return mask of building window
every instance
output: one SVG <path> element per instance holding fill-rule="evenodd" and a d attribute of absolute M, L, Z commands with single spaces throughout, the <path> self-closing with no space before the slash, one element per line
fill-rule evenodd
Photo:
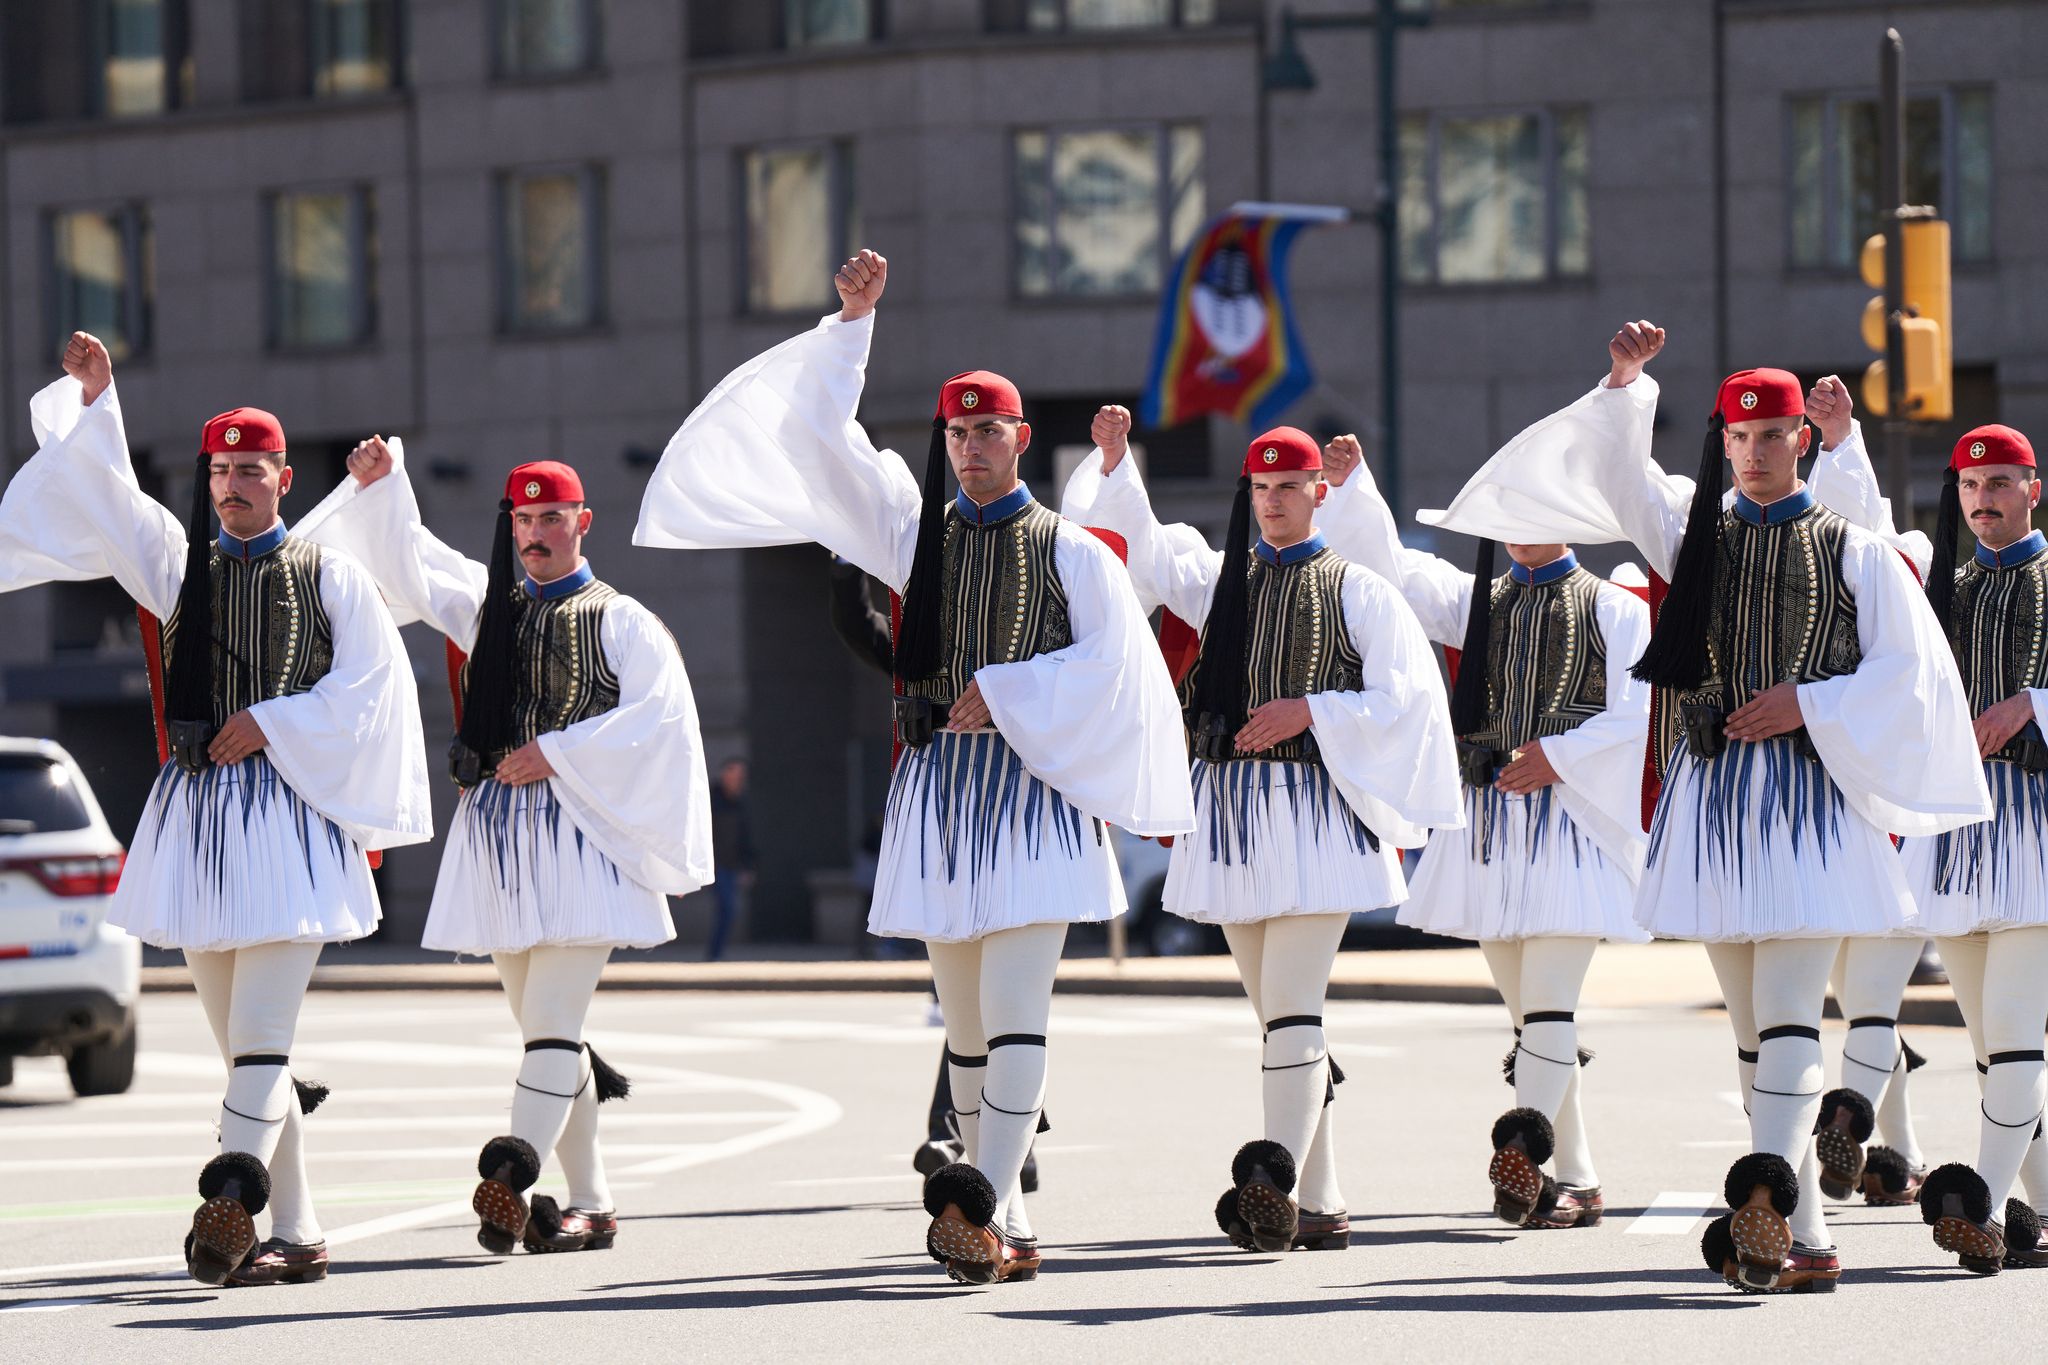
<path fill-rule="evenodd" d="M 48 219 L 48 272 L 50 337 L 54 354 L 60 354 L 74 331 L 87 331 L 100 338 L 116 362 L 144 354 L 149 348 L 151 303 L 153 296 L 153 250 L 148 212 L 138 204 L 111 208 L 56 211 Z"/>
<path fill-rule="evenodd" d="M 1174 256 L 1195 236 L 1204 219 L 1203 136 L 1196 124 L 1086 130 L 1026 129 L 1014 134 L 1016 291 L 1026 297 L 1143 295 L 1159 291 Z"/>
<path fill-rule="evenodd" d="M 497 70 L 501 76 L 557 75 L 585 71 L 597 66 L 600 48 L 598 0 L 496 0 Z"/>
<path fill-rule="evenodd" d="M 273 346 L 282 349 L 342 348 L 367 342 L 374 333 L 375 236 L 371 193 L 366 189 L 282 192 L 271 196 L 267 211 L 271 283 L 270 335 Z"/>
<path fill-rule="evenodd" d="M 17 1 L 0 8 L 0 96 L 6 123 L 156 115 L 189 102 L 191 70 L 186 44 L 187 0 L 79 0 L 78 4 Z"/>
<path fill-rule="evenodd" d="M 1587 198 L 1587 122 L 1582 110 L 1478 116 L 1412 115 L 1402 119 L 1400 225 L 1403 275 L 1409 281 L 1451 284 L 1535 281 L 1585 276 L 1590 268 Z"/>
<path fill-rule="evenodd" d="M 745 310 L 753 314 L 814 309 L 831 305 L 837 297 L 831 278 L 858 238 L 850 146 L 843 142 L 750 150 L 742 155 L 741 170 L 744 211 Z"/>
<path fill-rule="evenodd" d="M 501 328 L 509 332 L 543 332 L 590 327 L 602 320 L 603 175 L 595 166 L 505 173 L 499 181 Z"/>
<path fill-rule="evenodd" d="M 1789 106 L 1788 202 L 1791 262 L 1797 268 L 1853 270 L 1865 239 L 1882 230 L 1878 205 L 1879 119 L 1877 101 L 1853 96 L 1811 96 L 1792 99 Z M 1951 225 L 1952 255 L 1957 262 L 1981 262 L 1991 259 L 1991 116 L 1989 90 L 1964 88 L 1920 95 L 1907 99 L 1904 195 L 1908 203 L 1933 205 Z"/>
<path fill-rule="evenodd" d="M 1035 31 L 1065 31 L 1210 25 L 1217 20 L 1217 0 L 1025 0 L 1025 28 Z"/>
<path fill-rule="evenodd" d="M 346 97 L 386 91 L 396 86 L 398 20 L 396 0 L 313 0 L 312 48 L 313 94 L 319 97 Z"/>
<path fill-rule="evenodd" d="M 871 0 L 783 0 L 785 45 L 794 48 L 865 43 L 875 37 L 874 6 Z"/>

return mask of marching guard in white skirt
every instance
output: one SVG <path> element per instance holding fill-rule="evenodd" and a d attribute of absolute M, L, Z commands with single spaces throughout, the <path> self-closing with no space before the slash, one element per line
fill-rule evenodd
<path fill-rule="evenodd" d="M 1492 528 L 1479 528 L 1478 564 L 1471 574 L 1430 553 L 1405 547 L 1353 437 L 1339 437 L 1331 446 L 1340 468 L 1322 520 L 1334 549 L 1394 580 L 1432 641 L 1461 652 L 1450 708 L 1464 782 L 1465 831 L 1431 839 L 1398 922 L 1433 933 L 1477 941 L 1508 1009 L 1516 1040 L 1504 1066 L 1516 1103 L 1491 1125 L 1489 1175 L 1496 1216 L 1521 1227 L 1556 1229 L 1596 1225 L 1606 1206 L 1583 1123 L 1580 1071 L 1592 1055 L 1580 1046 L 1576 1015 L 1582 984 L 1599 941 L 1648 942 L 1633 916 L 1635 887 L 1643 866 L 1642 780 L 1651 691 L 1629 673 L 1650 635 L 1643 599 L 1582 569 L 1568 546 L 1519 534 L 1504 542 L 1514 565 L 1494 578 Z M 1541 421 L 1516 440 L 1569 441 L 1591 454 L 1604 447 L 1647 447 L 1652 408 L 1604 404 L 1596 393 Z M 1540 1169 L 1555 1154 L 1555 1176 Z"/>
<path fill-rule="evenodd" d="M 964 1157 L 926 1179 L 927 1250 L 955 1279 L 973 1284 L 1034 1277 L 1043 1261 L 1018 1183 L 1043 1104 L 1051 985 L 1069 923 L 1106 921 L 1126 908 L 1105 824 L 1141 835 L 1181 834 L 1194 827 L 1179 716 L 1167 671 L 1121 564 L 1102 540 L 1036 502 L 1015 473 L 1031 435 L 1015 385 L 984 370 L 957 375 L 942 387 L 921 490 L 898 456 L 875 448 L 855 419 L 887 261 L 862 250 L 836 276 L 842 312 L 732 371 L 672 438 L 645 495 L 636 544 L 691 549 L 819 542 L 902 594 L 895 648 L 897 761 L 890 786 L 869 931 L 926 941 L 946 1027 L 950 1075 Z M 948 463 L 961 484 L 957 498 L 945 497 Z"/>
<path fill-rule="evenodd" d="M 1268 431 L 1250 443 L 1222 551 L 1213 550 L 1194 527 L 1159 525 L 1128 449 L 1130 414 L 1109 406 L 1094 421 L 1096 448 L 1071 478 L 1062 501 L 1067 515 L 1126 537 L 1131 575 L 1142 593 L 1201 631 L 1200 653 L 1182 688 L 1194 753 L 1191 774 L 1198 829 L 1174 843 L 1162 903 L 1171 914 L 1221 926 L 1261 1029 L 1264 1136 L 1239 1149 L 1215 1217 L 1228 1238 L 1246 1250 L 1343 1249 L 1351 1228 L 1337 1179 L 1332 1101 L 1341 1073 L 1330 1055 L 1322 1019 L 1330 972 L 1351 913 L 1399 903 L 1408 896 L 1398 852 L 1461 820 L 1448 717 L 1435 658 L 1392 583 L 1334 554 L 1313 525 L 1324 496 L 1323 453 L 1308 434 L 1287 426 Z"/>
<path fill-rule="evenodd" d="M 65 377 L 36 394 L 30 408 L 40 452 L 14 476 L 0 505 L 0 588 L 112 576 L 160 626 L 160 641 L 144 642 L 163 670 L 161 721 L 169 754 L 150 793 L 107 919 L 147 943 L 181 950 L 230 1074 L 220 1116 L 220 1154 L 206 1164 L 184 1257 L 191 1276 L 206 1284 L 259 1285 L 322 1279 L 329 1258 L 307 1185 L 303 1120 L 328 1092 L 293 1075 L 290 1058 L 300 1006 L 322 945 L 368 935 L 381 918 L 367 853 L 430 838 L 431 813 L 414 678 L 392 620 L 360 565 L 287 532 L 277 506 L 292 484 L 283 431 L 271 413 L 242 407 L 212 418 L 203 429 L 188 525 L 141 492 L 131 463 L 110 361 L 100 341 L 80 332 L 65 351 Z M 253 1218 L 269 1207 L 272 1235 L 259 1244 Z"/>
<path fill-rule="evenodd" d="M 2032 444 L 2014 428 L 1993 424 L 1967 431 L 1956 444 L 1945 474 L 1932 562 L 1940 570 L 1955 563 L 1961 525 L 1966 519 L 1978 543 L 1972 556 L 1954 573 L 1929 574 L 1928 595 L 1961 671 L 1995 811 L 1989 821 L 1931 837 L 1908 838 L 1900 845 L 1907 879 L 1920 912 L 1919 931 L 1934 935 L 1974 1046 L 1981 1093 L 1978 1158 L 1974 1166 L 1955 1162 L 1935 1169 L 1918 1189 L 1919 1208 L 1938 1245 L 1978 1274 L 2048 1265 L 2039 1211 L 2048 1196 L 2048 1143 L 2041 1120 L 2048 1075 L 2041 1043 L 2048 1021 L 2048 745 L 2048 541 L 2031 524 L 2042 491 Z M 1859 437 L 1843 444 L 1843 472 L 1849 482 L 1875 487 L 1875 476 Z M 1873 513 L 1889 529 L 1890 509 L 1872 499 Z M 2013 1194 L 2023 1180 L 2031 1203 Z"/>
<path fill-rule="evenodd" d="M 468 655 L 449 771 L 461 787 L 422 941 L 424 947 L 492 957 L 525 1043 L 506 1132 L 484 1144 L 474 1198 L 480 1244 L 495 1253 L 594 1250 L 612 1247 L 619 1225 L 598 1142 L 598 1104 L 627 1094 L 628 1084 L 582 1039 L 587 1012 L 613 949 L 654 947 L 675 935 L 666 898 L 690 893 L 713 879 L 708 781 L 693 693 L 675 640 L 653 612 L 597 579 L 581 550 L 592 519 L 577 472 L 556 460 L 520 465 L 507 477 L 488 568 L 453 551 L 424 527 L 398 442 L 372 437 L 349 455 L 351 474 L 306 520 L 305 535 L 349 551 L 369 566 L 399 622 L 426 621 Z M 552 1153 L 567 1182 L 568 1206 L 546 1195 L 526 1197 Z"/>
<path fill-rule="evenodd" d="M 1732 1214 L 1709 1224 L 1702 1251 L 1711 1269 L 1734 1287 L 1754 1292 L 1832 1290 L 1842 1270 L 1826 1230 L 1813 1137 L 1825 1083 L 1819 1029 L 1827 978 L 1844 936 L 1895 934 L 1913 921 L 1913 903 L 1889 835 L 1936 835 L 1986 818 L 1991 808 L 1957 671 L 1912 572 L 1892 546 L 1819 506 L 1796 472 L 1811 443 L 1800 382 L 1784 370 L 1741 370 L 1720 385 L 1695 484 L 1665 475 L 1646 447 L 1587 449 L 1567 441 L 1522 443 L 1491 460 L 1448 511 L 1456 525 L 1584 543 L 1630 540 L 1669 587 L 1635 676 L 1653 683 L 1652 750 L 1663 776 L 1637 899 L 1637 921 L 1655 936 L 1704 941 L 1719 978 L 1741 1054 L 1753 1151 L 1732 1165 L 1724 1185 Z M 1641 371 L 1664 341 L 1654 324 L 1632 322 L 1616 335 L 1598 403 L 1650 407 L 1657 388 Z M 1721 493 L 1728 464 L 1738 483 L 1732 504 Z"/>

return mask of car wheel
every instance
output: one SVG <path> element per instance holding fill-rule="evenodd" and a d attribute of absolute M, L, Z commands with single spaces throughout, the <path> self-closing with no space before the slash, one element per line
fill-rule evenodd
<path fill-rule="evenodd" d="M 123 1032 L 112 1039 L 76 1048 L 67 1058 L 66 1067 L 75 1093 L 82 1097 L 125 1093 L 130 1087 L 134 1078 L 137 1041 L 137 1029 L 131 1016 Z"/>

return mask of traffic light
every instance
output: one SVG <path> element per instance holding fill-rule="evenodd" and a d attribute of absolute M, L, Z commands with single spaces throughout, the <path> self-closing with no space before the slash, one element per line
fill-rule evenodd
<path fill-rule="evenodd" d="M 1947 421 L 1953 417 L 1952 335 L 1949 225 L 1938 218 L 1908 218 L 1901 223 L 1904 264 L 1901 292 L 1905 369 L 1905 414 L 1914 421 Z M 1866 409 L 1876 416 L 1888 415 L 1887 363 L 1880 359 L 1866 368 L 1862 395 Z M 1881 356 L 1886 353 L 1886 298 L 1881 294 L 1867 303 L 1861 322 L 1864 343 Z M 1869 237 L 1861 253 L 1861 275 L 1866 284 L 1882 290 L 1885 285 L 1884 236 Z"/>

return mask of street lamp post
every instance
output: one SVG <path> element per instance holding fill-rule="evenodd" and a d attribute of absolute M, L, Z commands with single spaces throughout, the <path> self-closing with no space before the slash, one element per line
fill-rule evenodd
<path fill-rule="evenodd" d="M 1431 18 L 1427 4 L 1404 6 L 1400 0 L 1376 0 L 1374 13 L 1297 16 L 1290 7 L 1282 10 L 1280 44 L 1267 61 L 1262 79 L 1265 91 L 1310 91 L 1317 81 L 1300 49 L 1296 35 L 1302 30 L 1371 28 L 1375 31 L 1377 62 L 1378 181 L 1372 217 L 1380 236 L 1380 297 L 1381 423 L 1385 458 L 1381 476 L 1384 495 L 1398 518 L 1403 507 L 1400 409 L 1399 294 L 1400 285 L 1398 123 L 1396 105 L 1396 41 L 1399 28 L 1425 26 Z"/>

